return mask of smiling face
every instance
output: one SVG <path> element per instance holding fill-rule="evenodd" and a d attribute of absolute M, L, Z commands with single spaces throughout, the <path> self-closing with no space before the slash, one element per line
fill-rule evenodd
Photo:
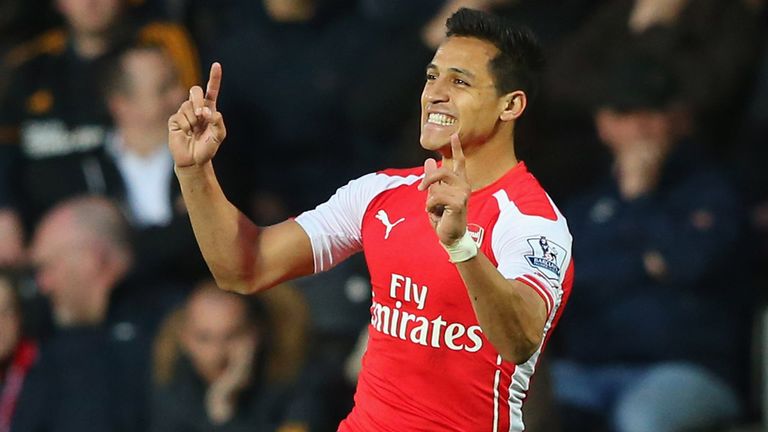
<path fill-rule="evenodd" d="M 464 148 L 490 141 L 500 135 L 502 122 L 501 115 L 505 110 L 509 102 L 509 95 L 499 94 L 488 64 L 498 53 L 498 49 L 490 42 L 470 37 L 450 37 L 438 49 L 426 72 L 426 81 L 421 98 L 421 132 L 420 143 L 424 149 L 434 151 L 450 146 L 450 136 L 458 131 Z"/>

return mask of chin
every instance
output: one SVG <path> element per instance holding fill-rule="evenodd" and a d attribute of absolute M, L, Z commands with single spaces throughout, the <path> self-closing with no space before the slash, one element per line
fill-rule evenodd
<path fill-rule="evenodd" d="M 446 146 L 450 146 L 450 137 L 438 137 L 422 134 L 420 138 L 420 144 L 423 149 L 431 151 L 438 151 Z"/>

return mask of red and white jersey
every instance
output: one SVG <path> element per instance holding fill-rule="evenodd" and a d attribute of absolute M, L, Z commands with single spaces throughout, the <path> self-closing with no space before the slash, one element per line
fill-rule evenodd
<path fill-rule="evenodd" d="M 566 303 L 572 283 L 571 237 L 565 220 L 538 182 L 521 162 L 493 184 L 473 192 L 468 203 L 468 230 L 481 250 L 506 278 L 521 281 L 542 297 L 549 313 L 541 348 L 524 364 L 518 365 L 503 360 L 483 334 L 459 273 L 441 245 L 425 211 L 426 193 L 416 187 L 423 177 L 423 168 L 384 171 L 364 176 L 339 189 L 330 200 L 296 219 L 310 237 L 314 254 L 316 272 L 327 270 L 352 254 L 363 250 L 371 276 L 373 296 L 368 346 L 363 358 L 353 410 L 339 428 L 341 432 L 466 431 L 520 431 L 524 429 L 521 409 L 539 356 Z"/>

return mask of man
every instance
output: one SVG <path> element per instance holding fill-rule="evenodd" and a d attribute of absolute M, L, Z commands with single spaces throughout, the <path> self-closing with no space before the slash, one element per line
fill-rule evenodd
<path fill-rule="evenodd" d="M 0 93 L 0 265 L 17 265 L 23 260 L 25 245 L 24 234 L 30 232 L 44 213 L 59 201 L 84 193 L 99 194 L 110 193 L 110 180 L 104 171 L 101 159 L 103 145 L 112 123 L 97 84 L 106 64 L 129 43 L 161 45 L 174 60 L 185 82 L 198 82 L 195 51 L 184 31 L 176 25 L 155 22 L 139 23 L 128 18 L 126 0 L 55 0 L 55 5 L 64 18 L 66 29 L 53 29 L 12 51 L 3 61 L 12 69 L 8 83 Z"/>
<path fill-rule="evenodd" d="M 574 432 L 601 429 L 600 423 L 617 432 L 711 430 L 738 418 L 747 385 L 749 336 L 751 332 L 749 268 L 732 272 L 733 257 L 752 258 L 741 242 L 742 215 L 738 191 L 729 182 L 720 164 L 709 161 L 690 131 L 690 110 L 680 104 L 679 83 L 664 65 L 644 58 L 629 58 L 610 68 L 612 78 L 604 83 L 605 93 L 595 115 L 596 131 L 613 160 L 613 170 L 591 188 L 572 198 L 566 208 L 572 230 L 579 239 L 574 251 L 581 257 L 579 278 L 576 284 L 580 295 L 571 302 L 566 318 L 569 325 L 560 333 L 559 358 L 551 364 L 554 389 L 565 421 Z"/>
<path fill-rule="evenodd" d="M 226 200 L 217 181 L 210 161 L 226 134 L 221 114 L 215 109 L 222 73 L 220 64 L 213 64 L 206 94 L 198 86 L 191 89 L 190 98 L 169 121 L 170 144 L 183 193 L 200 247 L 221 288 L 244 293 L 260 291 L 288 279 L 328 269 L 352 254 L 364 250 L 371 276 L 373 301 L 369 343 L 358 382 L 355 409 L 340 426 L 341 431 L 472 430 L 524 430 L 521 408 L 537 359 L 568 297 L 572 281 L 571 238 L 564 219 L 515 153 L 513 139 L 515 125 L 535 88 L 534 74 L 541 66 L 540 50 L 530 35 L 482 12 L 462 9 L 449 19 L 447 37 L 428 66 L 422 98 L 421 146 L 442 155 L 442 164 L 428 158 L 423 168 L 381 171 L 350 182 L 325 203 L 299 217 L 268 228 L 256 228 Z M 559 252 L 556 264 L 545 260 L 538 242 L 543 235 Z"/>
<path fill-rule="evenodd" d="M 135 264 L 132 272 L 152 280 L 174 280 L 183 275 L 193 281 L 199 280 L 205 273 L 205 266 L 198 251 L 194 250 L 194 239 L 173 173 L 173 161 L 167 146 L 167 119 L 184 99 L 185 91 L 176 68 L 167 54 L 159 46 L 134 46 L 127 49 L 108 67 L 103 84 L 105 100 L 115 125 L 114 133 L 108 135 L 105 148 L 110 160 L 105 165 L 105 171 L 117 170 L 118 185 L 109 188 L 116 191 L 114 197 L 122 202 L 134 231 Z"/>
<path fill-rule="evenodd" d="M 203 281 L 190 295 L 181 311 L 177 334 L 168 340 L 160 339 L 160 343 L 180 346 L 182 355 L 174 359 L 169 376 L 157 383 L 153 400 L 152 431 L 268 431 L 291 425 L 299 432 L 307 428 L 296 419 L 284 425 L 291 395 L 287 386 L 269 381 L 265 361 L 268 357 L 266 310 L 246 297 L 220 290 L 213 281 Z M 158 371 L 161 365 L 159 360 L 155 366 Z"/>
<path fill-rule="evenodd" d="M 12 428 L 21 431 L 144 431 L 146 418 L 145 395 L 148 384 L 149 327 L 147 318 L 154 306 L 136 300 L 143 286 L 131 285 L 127 278 L 133 260 L 126 221 L 112 202 L 102 198 L 83 197 L 62 202 L 44 217 L 34 236 L 31 255 L 37 270 L 36 279 L 41 291 L 49 298 L 55 327 L 52 336 L 42 344 L 38 364 L 34 367 L 20 397 Z M 159 291 L 151 290 L 156 299 Z"/>

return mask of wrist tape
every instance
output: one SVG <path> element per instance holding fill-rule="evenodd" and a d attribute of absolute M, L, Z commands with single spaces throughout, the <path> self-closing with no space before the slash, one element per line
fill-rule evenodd
<path fill-rule="evenodd" d="M 464 262 L 476 256 L 478 252 L 478 248 L 475 242 L 471 237 L 468 231 L 465 231 L 462 237 L 450 245 L 443 245 L 444 249 L 448 252 L 451 263 L 457 263 Z"/>

